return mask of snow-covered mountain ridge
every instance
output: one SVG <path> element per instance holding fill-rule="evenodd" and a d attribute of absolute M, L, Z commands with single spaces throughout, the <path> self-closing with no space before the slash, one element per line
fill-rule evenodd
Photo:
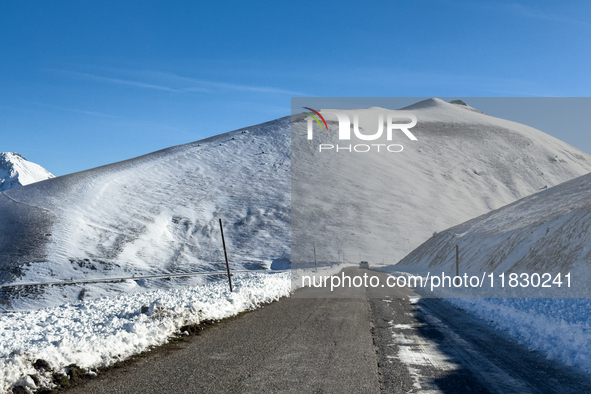
<path fill-rule="evenodd" d="M 379 155 L 318 155 L 314 143 L 333 140 L 336 135 L 325 133 L 313 142 L 306 140 L 306 119 L 301 115 L 284 118 L 128 160 L 0 193 L 0 222 L 6 230 L 0 234 L 0 283 L 130 276 L 168 272 L 220 270 L 224 264 L 217 218 L 222 218 L 231 262 L 234 268 L 266 268 L 276 261 L 313 261 L 312 245 L 315 241 L 319 262 L 337 261 L 340 249 L 348 262 L 356 261 L 360 250 L 369 262 L 396 262 L 437 232 L 527 196 L 591 171 L 591 157 L 573 147 L 530 127 L 486 115 L 462 106 L 432 98 L 407 108 L 419 118 L 413 131 L 419 140 L 404 144 L 401 154 Z M 27 301 L 8 294 L 1 297 L 13 307 L 40 306 L 78 299 L 80 290 L 71 286 L 30 290 Z M 87 297 L 187 283 L 176 281 L 143 281 L 85 286 Z M 367 127 L 377 108 L 357 110 L 361 127 Z"/>
<path fill-rule="evenodd" d="M 344 144 L 337 137 L 337 133 L 316 133 L 312 142 L 306 139 L 306 118 L 295 118 L 292 133 L 296 143 L 292 144 L 292 258 L 311 261 L 313 239 L 320 259 L 336 261 L 339 251 L 355 261 L 361 252 L 361 259 L 376 263 L 396 263 L 437 232 L 513 202 L 519 199 L 589 172 L 591 163 L 588 155 L 540 131 L 525 125 L 487 115 L 464 105 L 447 103 L 438 99 L 429 99 L 404 108 L 416 116 L 418 123 L 412 130 L 418 141 L 410 141 L 401 133 L 394 142 L 403 144 L 404 150 L 399 153 L 379 153 L 319 152 L 318 144 Z M 376 129 L 375 123 L 381 108 L 346 111 L 351 119 L 357 114 L 361 126 L 370 132 Z M 332 109 L 323 110 L 328 122 L 336 125 L 336 117 L 331 117 Z"/>
<path fill-rule="evenodd" d="M 52 178 L 55 176 L 39 165 L 28 161 L 21 154 L 10 152 L 0 152 L 0 191 L 3 191 Z"/>

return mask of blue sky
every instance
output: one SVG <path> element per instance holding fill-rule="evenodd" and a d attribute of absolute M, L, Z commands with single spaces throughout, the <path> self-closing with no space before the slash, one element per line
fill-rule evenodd
<path fill-rule="evenodd" d="M 16 151 L 58 175 L 87 169 L 288 115 L 291 96 L 399 96 L 404 97 L 569 96 L 591 96 L 591 53 L 588 39 L 591 35 L 591 3 L 576 1 L 549 2 L 399 1 L 384 2 L 310 1 L 291 2 L 161 1 L 6 1 L 0 1 L 0 151 Z M 488 113 L 529 123 L 591 154 L 591 144 L 583 127 L 540 126 L 540 110 L 526 116 L 507 107 L 478 108 Z M 557 117 L 543 111 L 549 122 Z"/>

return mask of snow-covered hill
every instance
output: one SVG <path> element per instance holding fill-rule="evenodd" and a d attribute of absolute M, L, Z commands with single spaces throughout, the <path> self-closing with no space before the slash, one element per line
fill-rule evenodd
<path fill-rule="evenodd" d="M 551 274 L 552 280 L 547 283 L 553 287 L 544 289 L 538 286 L 528 285 L 530 291 L 513 293 L 532 296 L 549 297 L 555 295 L 589 297 L 591 293 L 589 268 L 591 264 L 591 173 L 522 199 L 514 203 L 451 228 L 434 236 L 403 259 L 394 269 L 402 269 L 417 272 L 445 272 L 449 274 L 455 272 L 455 245 L 459 245 L 461 265 L 461 271 L 475 274 L 485 272 L 498 274 L 507 273 Z M 559 271 L 564 275 L 570 273 L 571 288 L 567 289 L 563 283 L 560 293 L 552 282 Z M 506 288 L 499 296 L 511 295 Z"/>
<path fill-rule="evenodd" d="M 293 116 L 293 128 L 288 117 L 140 157 L 0 193 L 0 222 L 5 230 L 0 235 L 1 283 L 130 276 L 167 272 L 219 270 L 224 262 L 217 219 L 223 218 L 231 262 L 235 268 L 267 267 L 287 259 L 313 261 L 313 241 L 320 261 L 337 261 L 339 250 L 344 251 L 346 261 L 356 261 L 360 250 L 369 262 L 396 262 L 437 232 L 541 190 L 591 171 L 591 157 L 539 131 L 520 124 L 488 116 L 466 106 L 430 98 L 406 109 L 416 114 L 419 122 L 413 130 L 419 141 L 404 141 L 404 151 L 398 154 L 318 155 L 315 141 L 305 140 L 306 120 L 302 115 Z M 27 288 L 26 298 L 15 298 L 14 292 L 0 296 L 18 308 L 53 304 L 79 299 L 80 287 Z M 139 281 L 85 286 L 85 297 L 178 284 L 174 281 Z M 364 128 L 378 109 L 356 110 Z M 330 141 L 335 136 L 323 133 L 320 140 Z"/>
<path fill-rule="evenodd" d="M 55 176 L 45 169 L 37 164 L 27 161 L 24 157 L 17 153 L 7 152 L 0 152 L 0 191 L 2 191 L 52 178 Z"/>
<path fill-rule="evenodd" d="M 292 227 L 293 257 L 295 261 L 313 259 L 313 240 L 320 259 L 336 260 L 340 250 L 353 262 L 359 258 L 375 263 L 396 263 L 437 232 L 503 206 L 524 197 L 591 171 L 590 156 L 540 131 L 521 124 L 489 116 L 463 104 L 450 104 L 438 99 L 429 99 L 404 108 L 418 117 L 418 123 L 412 130 L 418 141 L 411 141 L 401 133 L 391 142 L 403 144 L 404 150 L 399 153 L 377 152 L 357 153 L 327 151 L 319 152 L 318 143 L 345 145 L 336 138 L 337 133 L 317 133 L 312 141 L 307 140 L 306 118 L 296 118 L 293 129 L 292 160 Z M 360 124 L 370 132 L 376 131 L 377 114 L 385 110 L 379 108 L 347 111 L 351 119 L 357 112 Z M 323 110 L 330 127 L 336 127 L 336 116 L 330 117 L 329 110 Z"/>
<path fill-rule="evenodd" d="M 272 122 L 224 134 L 190 144 L 170 148 L 133 159 L 10 190 L 0 194 L 0 222 L 5 230 L 0 235 L 0 282 L 100 278 L 172 272 L 204 271 L 225 269 L 218 219 L 223 219 L 229 254 L 234 269 L 268 267 L 274 260 L 289 258 L 290 248 L 290 176 L 289 117 Z M 29 288 L 22 292 L 30 297 L 11 304 L 16 308 L 60 303 L 79 298 L 80 286 Z M 85 286 L 87 298 L 187 281 L 181 279 L 170 281 L 144 281 Z M 3 298 L 12 297 L 14 291 Z"/>

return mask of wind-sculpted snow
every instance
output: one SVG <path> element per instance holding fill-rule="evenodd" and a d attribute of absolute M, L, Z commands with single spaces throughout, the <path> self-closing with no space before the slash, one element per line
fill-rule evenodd
<path fill-rule="evenodd" d="M 137 158 L 11 190 L 0 196 L 0 221 L 4 230 L 0 236 L 1 279 L 3 283 L 15 281 L 47 281 L 140 275 L 156 273 L 218 270 L 224 267 L 218 218 L 225 222 L 225 233 L 233 268 L 266 268 L 276 259 L 289 258 L 290 238 L 290 179 L 289 118 L 284 118 L 273 122 L 221 135 L 194 143 L 170 148 Z M 21 303 L 13 299 L 12 306 L 17 308 L 35 304 L 39 306 L 76 299 L 79 289 L 49 287 L 44 289 L 24 288 L 18 293 L 37 296 Z M 87 285 L 87 296 L 130 290 L 126 284 Z M 145 281 L 146 286 L 161 286 L 163 281 Z M 16 295 L 13 289 L 5 295 L 5 302 Z"/>

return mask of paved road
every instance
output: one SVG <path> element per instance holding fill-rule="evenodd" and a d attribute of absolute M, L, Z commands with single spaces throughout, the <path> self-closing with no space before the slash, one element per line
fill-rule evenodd
<path fill-rule="evenodd" d="M 176 351 L 160 352 L 107 373 L 69 391 L 73 393 L 384 393 L 574 393 L 591 392 L 591 381 L 577 372 L 552 362 L 516 343 L 479 320 L 437 299 L 420 299 L 410 290 L 378 288 L 339 289 L 333 298 L 313 298 L 324 295 L 317 289 L 299 289 L 295 295 L 205 331 L 188 342 L 181 343 Z M 353 268 L 345 271 L 350 276 L 366 273 L 378 276 L 383 284 L 386 274 Z"/>

